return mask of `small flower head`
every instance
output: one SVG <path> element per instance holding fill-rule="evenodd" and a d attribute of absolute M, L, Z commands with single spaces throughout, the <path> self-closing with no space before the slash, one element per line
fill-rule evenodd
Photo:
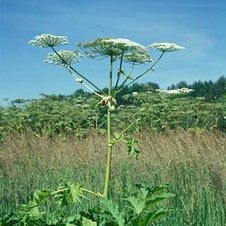
<path fill-rule="evenodd" d="M 94 57 L 113 56 L 117 58 L 120 58 L 123 52 L 126 61 L 133 62 L 142 63 L 146 60 L 150 60 L 150 55 L 149 57 L 145 47 L 139 44 L 128 39 L 118 38 L 98 38 L 93 41 L 79 44 L 80 47 L 85 50 L 85 53 L 89 56 Z"/>
<path fill-rule="evenodd" d="M 80 57 L 80 55 L 79 53 L 75 51 L 61 50 L 56 54 L 57 53 L 49 53 L 45 62 L 46 63 L 60 65 L 66 66 L 70 65 L 74 62 L 78 62 Z"/>
<path fill-rule="evenodd" d="M 178 44 L 172 43 L 165 42 L 161 43 L 153 43 L 147 47 L 149 48 L 153 48 L 157 49 L 162 52 L 169 52 L 173 51 L 184 50 L 185 48 L 185 47 L 177 45 Z"/>
<path fill-rule="evenodd" d="M 119 52 L 116 50 L 118 49 L 110 48 L 110 44 L 107 44 L 106 42 L 107 38 L 98 38 L 90 42 L 80 43 L 79 42 L 78 46 L 83 49 L 88 56 L 93 58 L 96 57 L 100 56 L 119 55 Z"/>
<path fill-rule="evenodd" d="M 68 44 L 68 42 L 67 37 L 63 36 L 59 36 L 48 34 L 42 34 L 38 36 L 33 37 L 35 38 L 27 43 L 31 44 L 32 46 L 45 47 L 53 47 L 59 45 Z"/>
<path fill-rule="evenodd" d="M 132 52 L 124 55 L 124 60 L 131 63 L 137 64 L 141 64 L 153 61 L 151 60 L 151 56 L 145 51 L 146 52 L 140 51 L 135 51 L 137 52 Z"/>

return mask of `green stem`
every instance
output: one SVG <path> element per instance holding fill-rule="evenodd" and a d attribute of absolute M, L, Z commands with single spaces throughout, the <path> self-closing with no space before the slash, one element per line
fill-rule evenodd
<path fill-rule="evenodd" d="M 118 90 L 116 93 L 117 94 L 122 91 L 125 87 L 127 87 L 143 76 L 151 70 L 153 70 L 154 66 L 158 63 L 164 54 L 166 52 L 162 52 L 160 56 L 158 58 L 149 68 L 134 79 L 130 82 Z"/>
<path fill-rule="evenodd" d="M 65 63 L 68 67 L 69 68 L 82 78 L 95 88 L 97 90 L 105 95 L 107 94 L 104 92 L 99 88 L 91 81 L 85 77 L 85 76 L 80 73 L 65 61 L 61 56 L 55 49 L 55 48 L 51 46 L 51 48 L 57 56 L 61 59 L 63 63 Z"/>
<path fill-rule="evenodd" d="M 109 107 L 108 106 L 107 115 L 107 132 L 108 146 L 107 155 L 106 170 L 105 179 L 104 196 L 106 198 L 110 197 L 109 196 L 110 181 L 111 177 L 111 171 L 112 153 L 112 147 L 113 147 L 111 139 L 111 111 Z M 110 67 L 109 84 L 109 96 L 113 95 L 112 94 L 112 82 L 113 64 L 113 56 L 111 56 L 110 59 Z"/>
<path fill-rule="evenodd" d="M 121 91 L 121 90 L 129 79 L 131 78 L 131 76 L 134 66 L 134 62 L 131 68 L 131 70 L 129 74 L 124 80 L 118 88 L 119 89 L 115 91 L 115 95 L 116 94 L 120 91 Z"/>
<path fill-rule="evenodd" d="M 78 82 L 81 84 L 94 94 L 102 99 L 103 97 L 103 96 L 96 92 L 82 81 L 83 82 Z M 74 79 L 75 77 L 75 81 L 77 78 L 81 78 L 78 76 L 74 75 L 72 71 L 71 72 L 70 68 L 67 68 L 70 74 Z"/>
<path fill-rule="evenodd" d="M 120 59 L 120 63 L 119 70 L 117 76 L 117 80 L 114 88 L 113 97 L 115 93 L 115 92 L 117 89 L 120 78 L 122 71 L 122 66 L 124 54 L 124 51 L 122 51 L 121 58 Z"/>
<path fill-rule="evenodd" d="M 84 192 L 91 194 L 98 197 L 103 197 L 103 195 L 98 192 L 94 192 L 90 190 L 82 188 L 81 190 Z"/>
<path fill-rule="evenodd" d="M 103 195 L 98 192 L 94 192 L 90 190 L 83 188 L 81 188 L 81 191 L 91 194 L 98 197 L 103 197 Z M 51 192 L 51 195 L 55 195 L 59 193 L 64 192 L 70 189 L 68 188 L 65 188 L 61 189 Z"/>
<path fill-rule="evenodd" d="M 68 190 L 68 188 L 64 188 L 62 189 L 61 189 L 51 192 L 51 195 L 54 195 Z"/>
<path fill-rule="evenodd" d="M 138 120 L 134 121 L 136 122 L 133 122 L 125 129 L 119 134 L 119 138 L 120 137 L 127 131 L 136 123 L 137 123 Z"/>

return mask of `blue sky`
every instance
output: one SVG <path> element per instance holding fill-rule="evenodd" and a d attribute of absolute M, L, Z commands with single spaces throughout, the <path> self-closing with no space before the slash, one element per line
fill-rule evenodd
<path fill-rule="evenodd" d="M 186 47 L 185 51 L 170 53 L 166 54 L 162 61 L 155 67 L 155 72 L 143 78 L 140 82 L 157 82 L 161 88 L 165 88 L 171 84 L 184 80 L 190 83 L 199 80 L 215 80 L 222 75 L 226 75 L 226 44 L 225 40 L 226 34 L 226 0 L 220 0 L 170 0 L 160 0 L 156 1 L 150 0 L 45 0 L 0 0 L 0 104 L 5 97 L 11 100 L 18 98 L 38 98 L 40 93 L 53 94 L 71 94 L 81 86 L 75 83 L 63 68 L 42 63 L 49 50 L 29 46 L 27 42 L 37 35 L 44 33 L 68 36 L 70 44 L 67 48 L 75 48 L 75 42 L 90 41 L 98 37 L 113 37 L 128 38 L 143 45 L 148 45 L 154 42 L 173 42 Z M 75 67 L 102 87 L 107 87 L 107 66 L 104 61 L 88 61 L 84 59 Z"/>

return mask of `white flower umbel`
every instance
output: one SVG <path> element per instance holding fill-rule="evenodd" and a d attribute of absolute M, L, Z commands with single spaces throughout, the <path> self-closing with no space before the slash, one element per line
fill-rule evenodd
<path fill-rule="evenodd" d="M 109 38 L 98 38 L 90 42 L 79 43 L 78 46 L 83 49 L 88 56 L 93 58 L 96 57 L 110 56 L 111 55 L 118 56 L 120 55 L 120 51 L 119 53 L 118 49 L 111 48 L 109 43 L 106 43 L 106 40 Z"/>
<path fill-rule="evenodd" d="M 145 47 L 139 44 L 128 39 L 118 38 L 98 38 L 93 41 L 84 43 L 80 43 L 79 46 L 80 47 L 84 50 L 87 55 L 93 57 L 113 56 L 117 58 L 119 58 L 122 54 L 134 54 L 132 58 L 132 55 L 127 55 L 127 59 L 125 60 L 130 61 L 131 58 L 134 62 L 139 62 L 144 61 L 144 54 L 146 54 L 146 59 L 148 58 L 148 60 L 150 59 L 150 55 L 149 58 L 148 55 L 147 51 Z M 139 60 L 138 58 L 139 55 Z M 143 58 L 142 60 L 140 59 Z"/>
<path fill-rule="evenodd" d="M 149 48 L 153 48 L 157 49 L 162 52 L 170 52 L 174 51 L 183 50 L 185 49 L 185 47 L 178 45 L 174 43 L 163 42 L 161 43 L 153 43 L 147 47 Z"/>
<path fill-rule="evenodd" d="M 52 64 L 60 65 L 65 66 L 71 65 L 74 62 L 78 62 L 81 55 L 77 52 L 75 51 L 61 50 L 56 53 L 58 54 L 54 53 L 49 53 L 47 57 L 47 60 L 45 60 L 45 63 Z"/>
<path fill-rule="evenodd" d="M 110 38 L 104 41 L 107 43 L 109 43 L 115 47 L 126 50 L 131 49 L 140 49 L 145 51 L 146 50 L 144 46 L 140 45 L 140 44 L 135 42 L 128 39 L 120 38 Z"/>
<path fill-rule="evenodd" d="M 33 46 L 44 47 L 55 47 L 53 46 L 68 44 L 68 40 L 67 37 L 63 36 L 60 36 L 48 34 L 42 34 L 38 36 L 35 36 L 31 41 L 27 42 Z"/>
<path fill-rule="evenodd" d="M 194 90 L 187 88 L 179 88 L 181 89 L 169 90 L 165 90 L 157 89 L 156 91 L 160 93 L 169 94 L 169 95 L 174 94 L 174 95 L 177 94 L 187 94 L 194 91 Z"/>
<path fill-rule="evenodd" d="M 140 52 L 136 51 L 138 52 L 132 52 L 124 55 L 124 60 L 131 63 L 137 64 L 141 64 L 145 63 L 150 62 L 152 61 L 151 56 L 148 54 L 147 54 L 146 50 L 145 52 L 139 51 Z"/>

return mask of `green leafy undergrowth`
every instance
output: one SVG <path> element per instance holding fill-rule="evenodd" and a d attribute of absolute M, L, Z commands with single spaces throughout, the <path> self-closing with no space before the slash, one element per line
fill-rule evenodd
<path fill-rule="evenodd" d="M 33 226 L 37 225 L 44 226 L 42 225 L 55 226 L 73 226 L 75 225 L 82 226 L 146 226 L 151 225 L 164 217 L 172 211 L 172 209 L 166 207 L 166 202 L 162 203 L 162 202 L 175 196 L 171 193 L 167 192 L 168 185 L 162 185 L 151 188 L 140 185 L 136 185 L 136 191 L 121 200 L 116 201 L 111 199 L 103 198 L 101 194 L 89 191 L 76 184 L 70 183 L 66 183 L 53 191 L 45 190 L 38 190 L 33 194 L 33 198 L 26 204 L 23 204 L 15 214 L 11 213 L 0 219 L 0 226 L 19 226 L 26 225 Z M 94 207 L 84 212 L 79 211 L 79 204 L 83 199 L 87 199 L 90 193 L 98 197 L 98 204 Z M 65 210 L 75 205 L 78 205 L 78 211 L 73 214 L 70 214 Z"/>

